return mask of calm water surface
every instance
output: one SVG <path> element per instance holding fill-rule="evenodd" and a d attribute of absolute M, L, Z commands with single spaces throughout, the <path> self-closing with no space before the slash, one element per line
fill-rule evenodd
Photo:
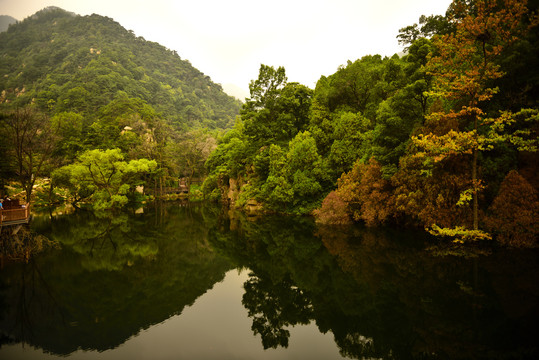
<path fill-rule="evenodd" d="M 109 217 L 88 212 L 36 217 L 31 225 L 33 231 L 59 243 L 60 247 L 35 256 L 26 264 L 5 263 L 0 273 L 0 359 L 245 359 L 331 359 L 354 358 L 415 359 L 539 359 L 539 269 L 537 252 L 483 248 L 465 252 L 440 245 L 418 233 L 363 229 L 359 227 L 319 228 L 309 219 L 272 216 L 254 219 L 213 206 L 169 203 L 149 206 L 142 213 L 130 212 Z"/>

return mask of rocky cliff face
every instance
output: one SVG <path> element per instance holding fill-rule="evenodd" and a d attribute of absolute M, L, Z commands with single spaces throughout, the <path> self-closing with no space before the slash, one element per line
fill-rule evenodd
<path fill-rule="evenodd" d="M 263 205 L 254 199 L 250 199 L 246 201 L 240 200 L 241 190 L 245 183 L 243 177 L 236 178 L 238 179 L 231 178 L 228 180 L 228 184 L 223 184 L 225 188 L 221 189 L 221 194 L 226 194 L 226 200 L 229 204 L 231 208 L 235 208 L 240 209 L 246 212 L 253 215 L 260 214 L 264 212 Z"/>

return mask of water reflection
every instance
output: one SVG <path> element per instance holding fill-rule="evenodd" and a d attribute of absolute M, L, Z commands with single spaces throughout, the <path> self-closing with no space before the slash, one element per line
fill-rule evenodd
<path fill-rule="evenodd" d="M 440 256 L 441 251 L 426 251 L 432 244 L 419 234 L 384 230 L 373 231 L 355 227 L 318 227 L 311 219 L 267 216 L 256 219 L 210 206 L 158 204 L 139 213 L 135 211 L 111 218 L 83 212 L 34 220 L 35 231 L 61 244 L 62 248 L 33 258 L 27 263 L 7 265 L 0 273 L 0 344 L 26 343 L 56 355 L 70 355 L 77 349 L 103 351 L 116 348 L 141 331 L 183 312 L 224 277 L 230 269 L 248 269 L 239 298 L 248 316 L 252 335 L 258 339 L 263 354 L 281 354 L 293 341 L 295 325 L 314 324 L 322 334 L 331 334 L 342 356 L 352 358 L 423 359 L 538 358 L 537 325 L 539 318 L 539 271 L 536 251 L 475 251 L 475 257 Z M 242 351 L 227 348 L 232 359 Z M 214 358 L 219 358 L 221 348 L 214 348 Z"/>
<path fill-rule="evenodd" d="M 425 249 L 425 243 L 420 234 L 404 234 L 386 230 L 375 231 L 357 228 L 318 228 L 307 219 L 296 220 L 277 217 L 268 217 L 254 222 L 237 214 L 233 218 L 223 217 L 220 226 L 210 233 L 211 242 L 239 265 L 252 269 L 251 277 L 245 284 L 244 304 L 253 320 L 252 329 L 255 334 L 260 334 L 264 348 L 286 346 L 288 342 L 287 326 L 315 321 L 321 332 L 332 332 L 343 356 L 354 358 L 452 358 L 537 358 L 537 321 L 539 317 L 539 271 L 536 251 L 498 251 L 489 256 L 467 257 L 441 256 Z"/>
<path fill-rule="evenodd" d="M 58 243 L 49 239 L 41 234 L 34 231 L 26 224 L 22 224 L 20 225 L 6 226 L 0 227 L 0 269 L 3 268 L 4 262 L 19 261 L 28 262 L 32 256 L 34 256 L 50 248 L 58 247 Z"/>
<path fill-rule="evenodd" d="M 204 208 L 175 206 L 164 209 L 154 209 L 142 215 L 131 214 L 115 218 L 99 217 L 85 212 L 56 218 L 49 222 L 35 221 L 41 231 L 61 243 L 62 249 L 34 259 L 28 263 L 6 267 L 2 272 L 2 298 L 6 306 L 1 307 L 0 328 L 5 335 L 1 343 L 24 342 L 43 349 L 47 352 L 67 355 L 78 349 L 100 351 L 115 348 L 140 331 L 179 313 L 220 280 L 231 266 L 227 260 L 215 254 L 208 244 Z"/>

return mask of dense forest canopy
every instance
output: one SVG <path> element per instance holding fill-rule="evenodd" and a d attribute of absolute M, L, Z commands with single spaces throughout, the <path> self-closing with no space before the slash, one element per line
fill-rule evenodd
<path fill-rule="evenodd" d="M 255 200 L 267 210 L 296 214 L 315 213 L 320 222 L 329 223 L 363 222 L 370 226 L 386 223 L 424 227 L 434 234 L 453 237 L 460 241 L 475 239 L 491 239 L 493 234 L 503 242 L 518 245 L 537 245 L 539 210 L 537 172 L 537 133 L 539 125 L 539 73 L 537 0 L 528 4 L 524 1 L 455 0 L 444 15 L 421 16 L 418 23 L 401 29 L 397 37 L 406 50 L 405 55 L 388 57 L 370 55 L 354 61 L 349 61 L 330 76 L 322 76 L 313 91 L 297 83 L 287 83 L 285 69 L 262 65 L 258 78 L 250 84 L 251 97 L 242 108 L 240 121 L 224 136 L 206 164 L 210 173 L 203 187 L 209 196 L 226 199 L 238 207 L 249 207 Z"/>
<path fill-rule="evenodd" d="M 53 170 L 65 165 L 86 163 L 89 155 L 104 160 L 106 150 L 118 149 L 126 162 L 145 159 L 157 162 L 157 169 L 129 187 L 131 193 L 137 185 L 164 184 L 169 179 L 180 176 L 203 176 L 205 153 L 211 150 L 216 132 L 231 126 L 241 107 L 241 102 L 227 95 L 221 87 L 173 51 L 137 36 L 109 18 L 97 15 L 79 16 L 55 7 L 49 7 L 20 22 L 10 25 L 7 31 L 0 33 L 0 98 L 2 142 L 0 167 L 1 189 L 9 179 L 19 179 L 29 201 L 36 177 L 51 176 L 64 186 L 76 180 L 74 173 L 69 180 L 65 171 L 56 177 Z M 70 185 L 72 199 L 91 198 L 109 186 L 94 179 L 83 194 Z M 110 197 L 124 195 L 111 193 L 102 205 L 114 203 Z M 101 166 L 113 166 L 116 160 L 109 159 L 111 164 Z M 100 156 L 94 150 L 103 151 Z"/>

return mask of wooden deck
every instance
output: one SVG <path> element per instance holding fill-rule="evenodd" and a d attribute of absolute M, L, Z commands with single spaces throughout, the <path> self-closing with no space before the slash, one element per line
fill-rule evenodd
<path fill-rule="evenodd" d="M 0 227 L 3 226 L 14 225 L 28 223 L 30 216 L 30 206 L 22 207 L 5 209 L 0 210 Z"/>

